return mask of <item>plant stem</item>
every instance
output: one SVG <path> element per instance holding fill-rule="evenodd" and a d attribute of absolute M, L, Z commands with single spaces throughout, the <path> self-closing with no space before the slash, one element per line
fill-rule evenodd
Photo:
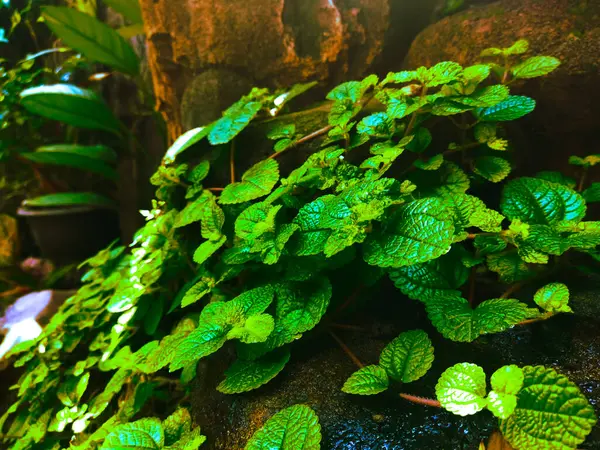
<path fill-rule="evenodd" d="M 362 363 L 343 341 L 336 335 L 333 331 L 329 330 L 329 333 L 331 336 L 338 344 L 354 363 L 356 365 L 360 368 L 363 368 L 364 366 Z"/>
<path fill-rule="evenodd" d="M 471 307 L 473 306 L 474 301 L 475 297 L 476 283 L 476 267 L 472 267 L 471 270 L 469 280 L 469 291 L 468 302 Z"/>
<path fill-rule="evenodd" d="M 235 139 L 231 141 L 230 152 L 230 178 L 232 185 L 235 181 Z"/>
<path fill-rule="evenodd" d="M 577 189 L 578 192 L 582 192 L 584 188 L 585 184 L 587 178 L 588 170 L 587 168 L 583 168 L 583 171 L 580 178 Z"/>
<path fill-rule="evenodd" d="M 520 321 L 517 325 L 521 326 L 530 324 L 547 320 L 555 316 L 557 314 L 552 312 L 551 312 L 547 312 L 536 318 L 525 320 L 521 322 Z"/>
<path fill-rule="evenodd" d="M 501 299 L 505 299 L 516 292 L 522 288 L 525 284 L 524 282 L 519 282 L 512 284 L 500 297 Z"/>
<path fill-rule="evenodd" d="M 413 113 L 410 121 L 404 134 L 405 137 L 410 135 L 414 128 L 415 126 L 419 112 L 418 110 Z M 424 98 L 426 95 L 428 90 L 427 86 L 423 86 L 421 94 L 421 98 Z"/>
<path fill-rule="evenodd" d="M 224 190 L 224 188 L 220 187 L 210 187 L 212 188 L 208 188 L 206 189 L 212 192 L 219 192 Z"/>
<path fill-rule="evenodd" d="M 286 149 L 276 153 L 270 155 L 268 159 L 276 159 L 282 154 L 293 148 L 294 148 L 311 140 L 328 133 L 334 126 L 328 125 L 305 136 L 294 142 L 294 144 L 290 146 Z"/>
<path fill-rule="evenodd" d="M 337 308 L 333 314 L 335 316 L 337 316 L 346 310 L 359 296 L 363 289 L 363 285 L 359 285 L 352 293 L 344 303 Z"/>
<path fill-rule="evenodd" d="M 421 397 L 403 393 L 400 393 L 399 396 L 404 399 L 413 403 L 414 403 L 422 405 L 434 407 L 441 408 L 441 405 L 439 401 L 432 399 Z"/>

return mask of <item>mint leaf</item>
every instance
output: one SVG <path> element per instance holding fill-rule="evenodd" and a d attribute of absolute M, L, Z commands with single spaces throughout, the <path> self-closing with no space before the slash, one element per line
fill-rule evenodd
<path fill-rule="evenodd" d="M 425 375 L 432 366 L 434 358 L 434 350 L 431 341 L 425 332 L 421 330 L 416 330 L 402 333 L 387 345 L 383 350 L 380 356 L 380 364 L 391 378 L 404 383 L 409 383 L 417 380 Z"/>
<path fill-rule="evenodd" d="M 466 300 L 462 298 L 437 298 L 426 302 L 427 313 L 432 323 L 443 336 L 456 342 L 471 342 L 481 335 L 501 332 L 529 318 L 534 316 L 534 311 L 530 310 L 525 304 L 513 299 L 493 299 L 482 302 L 476 309 L 472 309 Z"/>
<path fill-rule="evenodd" d="M 594 155 L 590 155 L 584 158 L 576 156 L 571 156 L 569 159 L 569 164 L 582 167 L 589 168 L 594 166 L 600 163 L 600 154 L 596 154 Z"/>
<path fill-rule="evenodd" d="M 520 96 L 509 96 L 509 98 L 491 107 L 483 108 L 479 108 L 475 110 L 475 116 L 480 120 L 486 122 L 511 121 L 522 117 L 532 112 L 535 108 L 536 104 L 535 100 L 528 97 Z"/>
<path fill-rule="evenodd" d="M 372 137 L 381 138 L 389 138 L 394 134 L 395 128 L 394 120 L 390 119 L 387 114 L 382 112 L 383 113 L 376 113 L 363 118 L 357 125 L 357 131 Z"/>
<path fill-rule="evenodd" d="M 511 47 L 503 49 L 503 53 L 508 56 L 516 55 L 520 55 L 526 53 L 529 49 L 529 43 L 528 41 L 524 39 L 519 39 L 521 40 L 516 41 Z"/>
<path fill-rule="evenodd" d="M 252 361 L 236 360 L 225 372 L 225 379 L 217 386 L 217 390 L 225 394 L 235 394 L 253 390 L 267 383 L 280 373 L 289 360 L 290 356 L 289 349 L 285 348 L 270 353 L 262 358 Z"/>
<path fill-rule="evenodd" d="M 372 233 L 365 243 L 365 260 L 368 264 L 383 267 L 400 267 L 428 261 L 447 253 L 453 241 L 454 225 L 451 214 L 437 198 L 427 198 L 414 201 L 401 207 L 389 217 L 383 228 Z"/>
<path fill-rule="evenodd" d="M 484 156 L 476 159 L 473 171 L 484 178 L 494 183 L 497 183 L 505 179 L 511 173 L 511 166 L 509 162 L 503 158 L 491 156 Z"/>
<path fill-rule="evenodd" d="M 524 177 L 508 182 L 504 190 L 501 205 L 503 214 L 512 220 L 518 219 L 531 224 L 550 225 L 564 220 L 579 221 L 585 216 L 586 210 L 585 201 L 578 193 L 562 185 L 535 178 Z"/>
<path fill-rule="evenodd" d="M 256 164 L 244 173 L 241 182 L 236 182 L 226 186 L 219 199 L 220 203 L 227 204 L 243 203 L 269 194 L 276 184 L 279 179 L 279 168 L 277 162 L 273 159 L 267 159 Z"/>
<path fill-rule="evenodd" d="M 436 170 L 440 168 L 444 161 L 444 158 L 442 154 L 439 154 L 434 156 L 427 160 L 420 160 L 415 161 L 414 166 L 422 170 Z"/>
<path fill-rule="evenodd" d="M 485 256 L 492 253 L 497 253 L 503 251 L 507 247 L 507 243 L 503 239 L 498 236 L 480 236 L 475 237 L 474 244 L 475 246 L 481 256 Z"/>
<path fill-rule="evenodd" d="M 333 195 L 325 195 L 302 207 L 293 222 L 301 228 L 297 234 L 297 241 L 296 254 L 300 256 L 314 255 L 323 252 L 327 241 L 331 235 L 333 230 L 340 229 L 352 223 L 352 212 L 348 204 L 340 198 Z"/>
<path fill-rule="evenodd" d="M 193 255 L 193 260 L 198 264 L 202 264 L 224 245 L 227 239 L 226 236 L 220 236 L 218 239 L 204 242 L 196 249 Z"/>
<path fill-rule="evenodd" d="M 263 203 L 256 203 L 245 210 L 239 215 L 235 223 L 235 232 L 237 236 L 243 239 L 255 239 L 270 231 L 274 231 L 276 214 L 282 207 L 281 205 L 275 206 Z"/>
<path fill-rule="evenodd" d="M 486 404 L 486 377 L 482 368 L 474 364 L 468 363 L 461 363 L 453 366 L 444 371 L 439 380 L 436 386 L 436 395 L 443 408 L 457 415 L 464 416 L 475 414 L 485 408 Z"/>
<path fill-rule="evenodd" d="M 505 420 L 500 420 L 500 429 L 503 435 L 514 448 L 533 448 L 576 449 L 585 439 L 597 422 L 593 408 L 574 383 L 570 382 L 568 378 L 552 369 L 541 366 L 523 366 L 524 377 L 523 386 L 517 397 L 517 404 L 513 414 Z M 546 424 L 549 426 L 531 426 L 532 423 Z"/>
<path fill-rule="evenodd" d="M 524 261 L 521 259 L 516 251 L 509 251 L 505 253 L 493 254 L 487 255 L 487 265 L 490 270 L 497 273 L 502 281 L 509 284 L 518 281 L 524 280 L 532 276 L 532 272 Z"/>
<path fill-rule="evenodd" d="M 488 409 L 497 417 L 501 419 L 505 419 L 512 415 L 517 405 L 517 395 L 523 385 L 524 375 L 523 371 L 514 364 L 509 366 L 504 366 L 496 371 L 491 378 L 491 385 L 493 390 L 488 395 Z"/>
<path fill-rule="evenodd" d="M 377 365 L 370 365 L 360 369 L 352 374 L 346 381 L 342 387 L 342 391 L 349 394 L 366 395 L 374 395 L 382 392 L 388 389 L 389 385 L 389 379 L 385 369 Z"/>
<path fill-rule="evenodd" d="M 435 260 L 419 264 L 393 269 L 390 273 L 390 278 L 394 282 L 395 286 L 411 299 L 423 301 L 431 300 L 437 298 L 447 298 L 460 297 L 462 293 L 458 290 L 467 280 L 469 275 L 469 271 L 456 257 L 454 251 Z"/>
<path fill-rule="evenodd" d="M 310 407 L 303 405 L 295 405 L 279 412 L 272 417 L 255 433 L 247 444 L 244 450 L 319 450 L 321 439 L 321 428 L 318 421 L 318 417 Z"/>
<path fill-rule="evenodd" d="M 174 223 L 174 228 L 180 228 L 202 220 L 204 216 L 205 210 L 209 201 L 214 196 L 209 191 L 205 190 L 198 198 L 187 204 L 185 208 L 179 212 Z"/>
<path fill-rule="evenodd" d="M 569 313 L 573 312 L 568 304 L 569 300 L 569 291 L 566 285 L 559 283 L 550 283 L 537 291 L 534 296 L 534 300 L 536 304 L 546 311 L 554 313 L 560 312 Z"/>
<path fill-rule="evenodd" d="M 229 108 L 223 113 L 223 117 L 210 126 L 210 132 L 208 136 L 209 141 L 212 145 L 225 144 L 229 142 L 243 130 L 254 118 L 262 108 L 262 102 L 254 101 L 249 101 L 244 98 L 240 100 Z"/>
<path fill-rule="evenodd" d="M 167 151 L 163 159 L 164 164 L 170 164 L 174 162 L 177 156 L 203 139 L 210 133 L 210 127 L 198 127 L 200 128 L 195 128 L 186 132 L 178 138 L 175 141 Z"/>
<path fill-rule="evenodd" d="M 406 147 L 409 151 L 417 153 L 421 153 L 427 149 L 430 145 L 433 139 L 431 133 L 428 129 L 423 127 L 419 127 L 414 134 L 414 137 L 410 143 Z"/>
<path fill-rule="evenodd" d="M 163 448 L 164 442 L 164 434 L 161 421 L 152 417 L 151 419 L 142 419 L 137 421 L 116 426 L 106 437 L 101 450 L 121 450 L 125 449 L 146 450 L 159 450 Z"/>
<path fill-rule="evenodd" d="M 463 77 L 466 82 L 479 84 L 490 76 L 491 72 L 491 67 L 487 64 L 480 64 L 471 66 L 465 68 L 463 73 Z"/>
<path fill-rule="evenodd" d="M 585 201 L 589 203 L 594 202 L 600 202 L 600 183 L 592 183 L 592 185 L 587 189 L 583 191 L 582 195 Z"/>
<path fill-rule="evenodd" d="M 434 87 L 453 82 L 459 80 L 462 75 L 463 69 L 461 65 L 455 62 L 440 62 L 427 70 L 426 75 L 421 78 L 421 81 L 428 87 Z"/>
<path fill-rule="evenodd" d="M 248 317 L 242 326 L 236 326 L 229 331 L 227 337 L 229 339 L 239 339 L 241 342 L 250 344 L 255 343 L 265 342 L 274 329 L 274 318 L 268 314 L 259 314 Z"/>
<path fill-rule="evenodd" d="M 561 62 L 556 58 L 548 56 L 534 56 L 524 61 L 517 65 L 512 69 L 512 73 L 515 78 L 526 79 L 544 76 L 554 71 L 560 66 Z"/>
<path fill-rule="evenodd" d="M 318 324 L 326 311 L 332 295 L 332 288 L 328 279 L 324 277 L 320 277 L 313 280 L 302 282 L 289 282 L 281 285 L 276 289 L 277 303 L 277 318 L 282 319 L 290 317 L 294 317 L 292 332 L 296 334 L 305 332 L 313 328 Z"/>

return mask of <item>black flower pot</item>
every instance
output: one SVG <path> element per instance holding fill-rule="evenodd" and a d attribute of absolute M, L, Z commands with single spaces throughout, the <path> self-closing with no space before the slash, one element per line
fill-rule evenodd
<path fill-rule="evenodd" d="M 115 209 L 104 206 L 94 205 L 51 207 L 33 207 L 22 205 L 18 211 L 18 215 L 26 218 L 34 238 L 40 250 L 42 257 L 50 260 L 59 265 L 63 265 L 80 262 L 92 256 L 105 247 L 120 236 L 119 217 Z"/>

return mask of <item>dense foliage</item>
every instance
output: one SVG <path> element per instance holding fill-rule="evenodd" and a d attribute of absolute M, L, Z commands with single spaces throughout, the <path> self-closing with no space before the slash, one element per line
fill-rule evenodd
<path fill-rule="evenodd" d="M 204 440 L 184 409 L 173 410 L 185 397 L 199 360 L 233 345 L 238 358 L 225 372 L 217 390 L 233 395 L 259 388 L 284 370 L 296 341 L 319 324 L 332 305 L 362 286 L 372 286 L 388 275 L 403 294 L 422 303 L 435 329 L 448 339 L 463 342 L 570 311 L 568 287 L 555 282 L 541 287 L 531 303 L 512 298 L 513 284 L 539 280 L 540 276 L 559 267 L 564 253 L 579 253 L 593 261 L 600 241 L 600 222 L 586 221 L 586 202 L 598 201 L 598 184 L 578 183 L 556 172 L 511 180 L 510 145 L 502 124 L 528 115 L 535 107 L 534 99 L 510 93 L 509 84 L 545 75 L 557 68 L 560 61 L 547 56 L 521 57 L 529 48 L 524 40 L 509 48 L 485 50 L 483 63 L 465 68 L 453 62 L 340 84 L 326 96 L 330 103 L 327 125 L 307 133 L 299 131 L 293 115 L 285 116 L 289 101 L 312 86 L 303 85 L 281 94 L 257 88 L 226 110 L 217 122 L 187 132 L 172 145 L 151 181 L 156 187 L 156 199 L 130 249 L 113 246 L 87 261 L 83 287 L 63 306 L 37 341 L 22 346 L 15 366 L 26 368 L 16 387 L 19 397 L 2 419 L 7 445 L 14 449 L 162 448 L 195 450 Z M 502 433 L 515 449 L 551 448 L 574 449 L 586 438 L 596 421 L 592 407 L 574 384 L 550 368 L 505 366 L 491 375 L 491 391 L 487 390 L 485 372 L 474 364 L 462 363 L 446 369 L 435 388 L 437 398 L 420 401 L 464 416 L 486 408 L 499 418 Z M 351 394 L 378 394 L 392 382 L 410 383 L 422 377 L 431 367 L 435 352 L 425 331 L 415 330 L 403 333 L 383 350 L 378 364 L 361 368 L 340 388 Z M 307 406 L 297 405 L 277 413 L 251 439 L 246 448 L 318 449 L 321 436 L 317 415 Z M 237 177 L 235 157 L 246 131 L 264 128 L 275 152 Z M 73 93 L 54 86 L 39 88 L 73 113 L 54 118 L 79 126 L 81 103 L 69 101 Z M 501 298 L 481 299 L 475 293 L 476 278 L 492 275 L 510 287 Z M 318 148 L 300 165 L 283 176 L 279 161 L 318 139 Z M 207 187 L 212 167 L 222 159 L 230 159 L 231 183 L 224 187 Z M 133 74 L 126 48 L 97 55 L 96 60 Z M 470 192 L 481 192 L 503 182 L 502 199 L 495 210 Z M 48 10 L 56 33 L 84 54 L 90 49 L 60 33 L 65 11 Z M 35 96 L 23 95 L 27 110 L 43 114 Z M 587 172 L 599 157 L 571 159 Z M 440 123 L 452 124 L 457 133 L 431 131 Z M 96 125 L 117 131 L 116 125 L 96 117 Z"/>

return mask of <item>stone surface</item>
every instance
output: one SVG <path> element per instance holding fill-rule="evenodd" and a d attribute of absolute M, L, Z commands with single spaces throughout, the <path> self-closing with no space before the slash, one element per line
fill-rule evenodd
<path fill-rule="evenodd" d="M 339 391 L 345 380 L 357 368 L 324 329 L 316 330 L 292 347 L 292 359 L 280 375 L 267 385 L 253 392 L 232 396 L 220 394 L 214 389 L 229 361 L 218 354 L 202 365 L 191 399 L 194 417 L 208 437 L 207 450 L 241 450 L 256 429 L 277 411 L 297 403 L 309 404 L 319 415 L 323 435 L 322 450 L 447 449 L 451 450 L 476 449 L 482 440 L 487 441 L 496 426 L 496 420 L 487 412 L 464 418 L 454 416 L 442 410 L 408 403 L 397 396 L 400 391 L 433 398 L 435 382 L 444 369 L 458 362 L 472 362 L 482 365 L 488 374 L 505 364 L 534 365 L 541 364 L 552 367 L 569 376 L 581 389 L 600 414 L 600 304 L 597 299 L 600 288 L 600 278 L 593 280 L 572 280 L 571 302 L 575 314 L 481 338 L 472 344 L 453 343 L 443 339 L 432 329 L 420 304 L 406 299 L 393 290 L 374 291 L 370 310 L 380 310 L 368 318 L 364 311 L 344 321 L 366 328 L 369 332 L 335 331 L 364 364 L 377 363 L 379 354 L 383 347 L 400 332 L 417 328 L 426 329 L 434 343 L 436 359 L 430 372 L 423 379 L 408 385 L 393 384 L 390 390 L 377 396 L 350 396 Z M 597 426 L 581 449 L 600 449 L 600 430 Z M 518 298 L 531 299 L 533 294 L 533 290 L 520 292 Z M 488 448 L 503 448 L 498 443 Z"/>
<path fill-rule="evenodd" d="M 427 24 L 437 0 L 410 2 L 387 0 L 198 0 L 181 4 L 166 0 L 141 0 L 148 41 L 148 55 L 159 109 L 167 121 L 171 141 L 187 128 L 204 124 L 184 120 L 188 112 L 182 113 L 182 103 L 199 103 L 203 111 L 197 118 L 214 120 L 222 110 L 220 102 L 210 102 L 214 98 L 223 98 L 207 92 L 213 86 L 220 92 L 243 90 L 249 84 L 270 87 L 290 86 L 294 83 L 315 80 L 330 86 L 345 80 L 362 76 L 370 70 L 385 49 L 383 61 L 390 61 L 392 66 L 401 62 L 414 35 Z M 203 73 L 212 70 L 222 70 L 227 74 L 217 83 L 211 77 L 203 78 Z M 190 99 L 189 85 L 196 84 L 194 90 L 199 94 Z M 206 86 L 198 85 L 203 79 L 207 80 Z"/>
<path fill-rule="evenodd" d="M 416 38 L 407 57 L 405 67 L 410 68 L 432 64 L 445 60 L 453 60 L 466 64 L 477 61 L 480 51 L 486 48 L 508 46 L 518 39 L 523 38 L 529 40 L 531 45 L 530 54 L 555 56 L 562 61 L 562 65 L 556 72 L 545 78 L 515 85 L 515 89 L 538 100 L 537 110 L 528 118 L 520 122 L 523 126 L 521 146 L 544 154 L 544 158 L 525 158 L 520 162 L 528 168 L 534 163 L 536 171 L 544 168 L 555 169 L 565 165 L 567 154 L 587 154 L 595 152 L 600 143 L 596 129 L 600 119 L 600 92 L 597 88 L 600 76 L 600 3 L 592 1 L 568 0 L 502 0 L 485 6 L 475 7 L 446 18 L 427 28 Z"/>

